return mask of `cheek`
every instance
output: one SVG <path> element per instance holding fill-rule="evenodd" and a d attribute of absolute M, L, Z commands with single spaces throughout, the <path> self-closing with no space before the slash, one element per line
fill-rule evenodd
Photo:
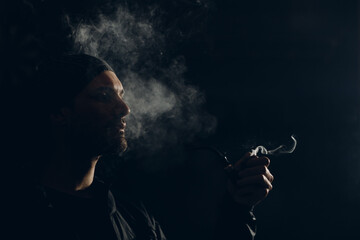
<path fill-rule="evenodd" d="M 90 105 L 85 105 L 79 106 L 77 113 L 78 119 L 80 121 L 94 127 L 99 126 L 99 127 L 104 126 L 108 124 L 108 122 L 112 120 L 112 108 L 108 106 L 104 106 L 103 104 L 92 104 Z"/>

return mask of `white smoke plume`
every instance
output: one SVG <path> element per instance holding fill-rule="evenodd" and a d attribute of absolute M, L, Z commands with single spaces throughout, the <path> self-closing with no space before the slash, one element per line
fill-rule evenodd
<path fill-rule="evenodd" d="M 117 7 L 117 10 L 108 16 L 100 12 L 95 19 L 80 21 L 76 23 L 72 23 L 68 15 L 65 18 L 71 26 L 73 31 L 73 36 L 75 47 L 81 52 L 104 58 L 108 61 L 110 60 L 122 61 L 120 62 L 126 66 L 121 66 L 122 70 L 124 67 L 129 68 L 138 62 L 140 56 L 144 54 L 146 49 L 155 48 L 159 48 L 163 40 L 163 36 L 157 33 L 155 33 L 152 25 L 149 20 L 138 17 L 136 17 L 123 7 Z"/>
<path fill-rule="evenodd" d="M 213 132 L 216 126 L 216 118 L 207 113 L 204 109 L 205 97 L 197 87 L 187 84 L 184 75 L 186 71 L 185 59 L 181 56 L 168 59 L 163 55 L 166 50 L 166 29 L 161 31 L 157 30 L 160 23 L 156 20 L 155 15 L 157 8 L 150 9 L 146 15 L 136 14 L 119 5 L 112 15 L 99 13 L 97 18 L 90 21 L 82 21 L 74 22 L 69 16 L 65 16 L 66 21 L 72 29 L 72 37 L 74 41 L 75 51 L 100 57 L 109 62 L 124 85 L 125 91 L 125 100 L 131 109 L 131 113 L 127 118 L 127 137 L 133 144 L 129 144 L 129 148 L 158 150 L 166 144 L 174 144 L 181 140 L 189 140 L 198 134 L 207 134 Z"/>
<path fill-rule="evenodd" d="M 255 155 L 256 156 L 259 152 L 263 155 L 275 155 L 288 154 L 293 153 L 296 148 L 297 144 L 297 140 L 295 138 L 293 134 L 291 137 L 291 138 L 293 142 L 291 146 L 289 147 L 288 147 L 285 145 L 280 145 L 280 146 L 276 148 L 271 150 L 267 150 L 264 146 L 260 145 L 255 148 L 251 150 L 251 155 Z"/>

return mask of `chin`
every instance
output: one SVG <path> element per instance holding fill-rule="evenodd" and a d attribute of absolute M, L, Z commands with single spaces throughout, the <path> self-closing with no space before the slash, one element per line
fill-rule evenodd
<path fill-rule="evenodd" d="M 116 139 L 112 139 L 112 140 L 105 149 L 104 152 L 106 154 L 115 155 L 119 155 L 125 152 L 127 148 L 127 142 L 125 138 L 126 137 L 120 137 Z"/>
<path fill-rule="evenodd" d="M 119 152 L 122 153 L 126 151 L 128 146 L 127 143 L 126 139 L 124 138 L 123 138 L 119 145 L 119 151 L 117 152 L 121 151 Z"/>

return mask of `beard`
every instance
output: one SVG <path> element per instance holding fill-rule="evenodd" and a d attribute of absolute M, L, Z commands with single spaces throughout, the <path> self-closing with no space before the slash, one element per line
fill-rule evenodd
<path fill-rule="evenodd" d="M 120 132 L 117 128 L 108 128 L 106 132 L 106 136 L 104 136 L 105 143 L 102 148 L 102 154 L 109 155 L 120 155 L 126 151 L 128 144 L 127 146 L 127 141 L 125 137 L 125 133 L 124 132 Z"/>
<path fill-rule="evenodd" d="M 108 126 L 104 127 L 98 126 L 85 125 L 79 126 L 79 124 L 76 128 L 72 128 L 71 131 L 70 138 L 75 148 L 86 155 L 91 155 L 95 156 L 102 155 L 106 155 L 119 156 L 126 151 L 127 147 L 127 141 L 125 137 L 125 133 L 119 130 L 119 128 L 113 125 Z"/>

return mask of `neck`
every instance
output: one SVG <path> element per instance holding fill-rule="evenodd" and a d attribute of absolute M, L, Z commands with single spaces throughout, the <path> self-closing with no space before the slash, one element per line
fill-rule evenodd
<path fill-rule="evenodd" d="M 95 168 L 100 156 L 86 157 L 80 155 L 82 154 L 74 154 L 69 151 L 55 151 L 52 157 L 50 162 L 45 169 L 42 180 L 42 183 L 46 186 L 62 192 L 78 196 L 91 197 L 91 193 L 89 190 L 89 188 L 93 182 L 94 178 Z"/>

